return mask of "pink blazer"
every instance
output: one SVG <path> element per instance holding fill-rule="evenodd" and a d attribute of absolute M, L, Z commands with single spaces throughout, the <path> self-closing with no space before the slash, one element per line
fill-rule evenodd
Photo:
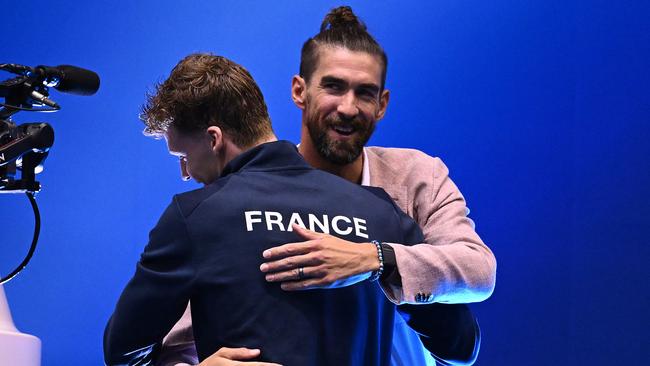
<path fill-rule="evenodd" d="M 440 159 L 431 157 L 417 150 L 393 148 L 369 147 L 367 151 L 370 185 L 382 188 L 390 195 L 400 208 L 419 223 L 424 233 L 426 243 L 408 247 L 397 243 L 391 245 L 395 251 L 397 267 L 401 277 L 401 286 L 386 284 L 382 286 L 388 298 L 397 304 L 406 303 L 441 302 L 446 303 L 465 303 L 482 301 L 490 296 L 495 286 L 496 270 L 496 261 L 492 252 L 482 241 L 474 229 L 474 222 L 467 217 L 468 210 L 463 196 L 449 177 L 449 171 Z"/>

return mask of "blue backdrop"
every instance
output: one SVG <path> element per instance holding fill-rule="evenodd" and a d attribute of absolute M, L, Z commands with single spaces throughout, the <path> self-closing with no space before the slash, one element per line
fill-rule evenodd
<path fill-rule="evenodd" d="M 372 144 L 417 148 L 442 158 L 467 199 L 478 231 L 495 252 L 499 265 L 496 291 L 488 301 L 474 305 L 484 334 L 478 365 L 637 365 L 649 358 L 646 328 L 649 324 L 648 243 L 650 184 L 650 4 L 646 1 L 448 1 L 399 1 L 350 2 L 389 54 L 388 87 L 393 91 L 387 116 L 379 125 Z M 18 328 L 42 338 L 44 365 L 100 364 L 103 327 L 147 240 L 147 234 L 174 193 L 197 187 L 180 181 L 176 159 L 167 155 L 164 142 L 143 137 L 137 116 L 147 88 L 166 77 L 177 61 L 192 51 L 210 51 L 236 60 L 249 69 L 264 91 L 278 137 L 298 141 L 301 115 L 290 99 L 290 77 L 297 72 L 301 43 L 317 31 L 323 16 L 338 2 L 199 1 L 63 2 L 28 1 L 19 6 L 2 3 L 0 62 L 55 65 L 72 63 L 100 73 L 102 88 L 93 98 L 51 93 L 64 108 L 56 114 L 18 114 L 16 122 L 49 121 L 56 129 L 56 142 L 40 179 L 45 187 L 38 197 L 44 219 L 40 245 L 30 267 L 5 287 Z M 4 194 L 0 198 L 0 272 L 6 272 L 26 252 L 33 220 L 25 197 Z"/>

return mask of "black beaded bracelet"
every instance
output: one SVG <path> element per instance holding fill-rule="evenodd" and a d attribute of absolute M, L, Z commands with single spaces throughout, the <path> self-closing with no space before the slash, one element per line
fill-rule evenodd
<path fill-rule="evenodd" d="M 372 272 L 371 276 L 368 281 L 377 281 L 380 277 L 382 274 L 384 270 L 384 262 L 383 251 L 381 243 L 376 240 L 373 240 L 370 242 L 376 246 L 379 262 L 379 269 L 377 270 Z"/>

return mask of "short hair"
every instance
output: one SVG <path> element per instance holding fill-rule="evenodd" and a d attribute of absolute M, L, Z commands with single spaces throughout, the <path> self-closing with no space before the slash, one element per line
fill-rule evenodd
<path fill-rule="evenodd" d="M 173 69 L 168 79 L 156 85 L 154 92 L 148 94 L 140 118 L 145 124 L 145 135 L 159 137 L 167 132 L 170 127 L 174 127 L 178 132 L 187 134 L 201 131 L 210 126 L 218 126 L 232 138 L 233 143 L 240 147 L 252 146 L 262 138 L 273 134 L 270 117 L 261 91 L 249 72 L 243 67 L 225 57 L 204 53 L 196 53 L 183 58 Z"/>
<path fill-rule="evenodd" d="M 354 51 L 361 51 L 379 57 L 383 64 L 381 79 L 381 89 L 384 89 L 386 74 L 388 60 L 386 54 L 382 48 L 373 37 L 368 33 L 366 25 L 355 15 L 350 6 L 343 6 L 332 9 L 325 17 L 320 28 L 320 32 L 306 41 L 303 45 L 301 53 L 300 72 L 300 76 L 308 83 L 318 64 L 318 53 L 321 46 L 341 47 Z"/>

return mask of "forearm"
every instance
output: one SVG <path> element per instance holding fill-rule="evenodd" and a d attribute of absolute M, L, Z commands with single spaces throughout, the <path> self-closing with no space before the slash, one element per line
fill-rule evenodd
<path fill-rule="evenodd" d="M 477 234 L 473 221 L 467 216 L 469 211 L 464 198 L 456 186 L 449 177 L 447 167 L 438 159 L 433 159 L 431 169 L 434 173 L 432 179 L 426 178 L 415 186 L 411 193 L 413 198 L 405 208 L 422 228 L 425 238 L 424 243 L 412 246 L 391 244 L 395 251 L 397 266 L 400 276 L 400 283 L 384 283 L 384 289 L 391 300 L 397 303 L 416 303 L 429 302 L 462 303 L 482 301 L 489 297 L 494 290 L 496 275 L 496 259 L 492 252 Z"/>
<path fill-rule="evenodd" d="M 395 251 L 399 282 L 393 281 L 381 281 L 382 286 L 391 300 L 396 303 L 421 303 L 416 298 L 420 293 L 426 296 L 428 302 L 462 303 L 483 301 L 489 297 L 493 291 L 495 284 L 496 262 L 493 255 L 486 246 L 465 243 L 442 246 L 438 246 L 425 243 L 409 247 L 397 244 L 390 244 Z"/>
<path fill-rule="evenodd" d="M 425 235 L 424 242 L 411 246 L 393 243 L 388 244 L 394 251 L 396 267 L 394 276 L 383 278 L 380 282 L 388 298 L 396 304 L 409 303 L 417 304 L 434 302 L 453 303 L 463 303 L 483 301 L 491 295 L 495 286 L 496 268 L 496 260 L 492 252 L 483 242 L 474 229 L 473 223 L 466 215 L 467 210 L 462 197 L 456 189 L 457 198 L 447 202 L 443 205 L 430 205 L 430 211 L 423 210 L 423 215 L 415 215 L 423 229 Z"/>

